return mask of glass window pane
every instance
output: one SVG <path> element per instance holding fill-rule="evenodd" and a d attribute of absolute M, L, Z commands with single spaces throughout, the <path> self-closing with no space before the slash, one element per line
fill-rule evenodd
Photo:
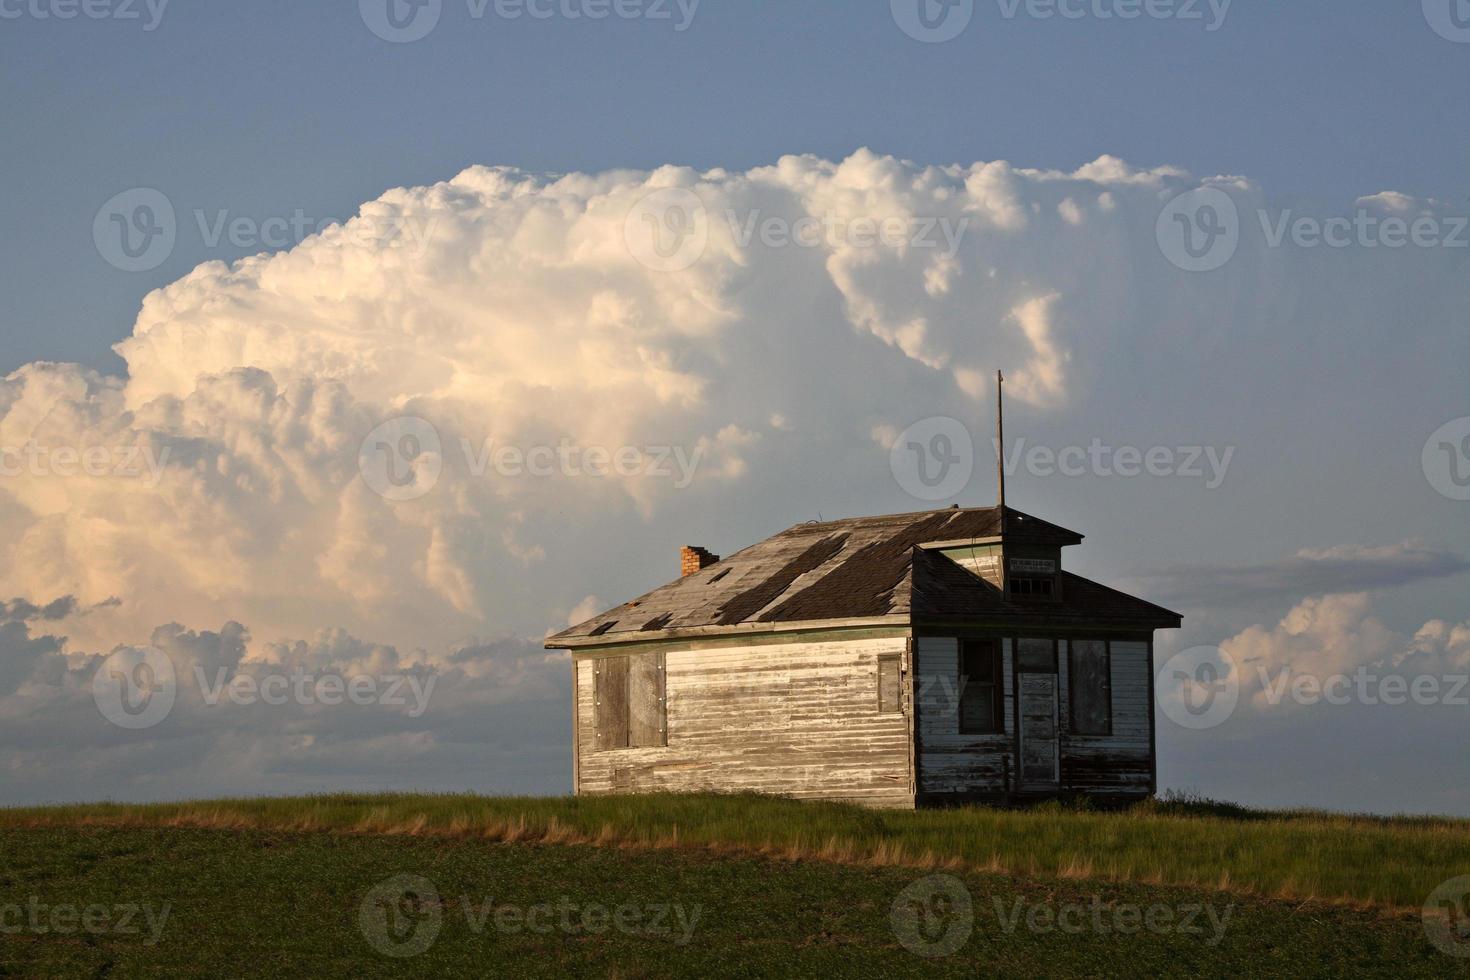
<path fill-rule="evenodd" d="M 1003 732 L 1003 696 L 1001 683 L 1000 644 L 993 640 L 973 640 L 962 642 L 961 656 L 959 729 L 962 734 L 994 734 Z"/>

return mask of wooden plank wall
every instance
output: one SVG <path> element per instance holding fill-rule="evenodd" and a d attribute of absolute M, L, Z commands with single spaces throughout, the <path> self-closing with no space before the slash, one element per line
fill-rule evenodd
<path fill-rule="evenodd" d="M 977 736 L 959 734 L 958 691 L 959 641 L 953 638 L 920 637 L 916 640 L 917 760 L 919 793 L 1005 793 L 1007 773 L 1015 781 L 1015 716 L 1012 641 L 1003 640 L 1006 730 L 1005 735 Z M 1113 732 L 1110 736 L 1081 736 L 1070 733 L 1068 641 L 1059 643 L 1060 790 L 1064 792 L 1128 795 L 1143 795 L 1151 791 L 1152 767 L 1150 732 L 1151 716 L 1149 647 L 1147 641 L 1111 641 L 1111 664 Z"/>
<path fill-rule="evenodd" d="M 1148 642 L 1111 640 L 1110 650 L 1112 691 L 1112 736 L 1084 736 L 1071 734 L 1070 691 L 1068 644 L 1064 641 L 1059 649 L 1062 787 L 1065 791 L 1107 794 L 1146 794 L 1151 791 L 1152 768 L 1150 730 L 1153 709 L 1149 691 L 1151 668 Z"/>
<path fill-rule="evenodd" d="M 752 791 L 803 798 L 843 800 L 884 807 L 913 807 L 908 734 L 912 687 L 904 676 L 902 712 L 880 713 L 878 690 L 879 656 L 906 654 L 906 637 L 888 638 L 798 640 L 788 643 L 670 651 L 666 653 L 667 747 L 600 751 L 597 742 L 592 657 L 576 660 L 579 791 L 585 793 L 631 792 Z"/>
<path fill-rule="evenodd" d="M 980 792 L 1001 794 L 1006 791 L 1006 773 L 1015 771 L 1013 756 L 1015 724 L 1012 641 L 1002 640 L 1005 702 L 1005 733 L 991 736 L 963 735 L 959 734 L 959 642 L 956 638 L 920 637 L 916 641 L 915 681 L 918 729 L 918 789 L 920 793 Z"/>

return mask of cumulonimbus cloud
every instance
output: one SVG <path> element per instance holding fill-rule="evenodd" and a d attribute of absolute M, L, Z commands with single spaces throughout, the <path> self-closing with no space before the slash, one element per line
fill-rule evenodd
<path fill-rule="evenodd" d="M 1107 156 L 1072 172 L 1026 169 L 999 162 L 929 167 L 864 151 L 838 162 L 798 155 L 743 172 L 681 168 L 544 176 L 476 166 L 439 185 L 389 190 L 352 220 L 279 253 L 205 264 L 144 299 L 131 336 L 117 346 L 127 372 L 114 377 L 72 365 L 29 363 L 0 382 L 0 463 L 0 595 L 76 598 L 41 648 L 29 630 L 47 612 L 15 613 L 3 687 L 36 699 L 59 675 L 45 666 L 152 639 L 161 623 L 191 631 L 244 622 L 242 663 L 317 656 L 307 636 L 364 637 L 369 649 L 418 651 L 439 669 L 482 673 L 500 690 L 531 683 L 538 670 L 489 667 L 504 650 L 475 636 L 540 637 L 591 593 L 629 595 L 656 583 L 626 558 L 692 515 L 785 514 L 798 495 L 811 512 L 865 482 L 892 481 L 877 433 L 896 433 L 928 414 L 978 419 L 993 396 L 993 369 L 1007 365 L 1014 398 L 1030 412 L 1060 414 L 1096 389 L 1121 403 L 1120 363 L 1145 375 L 1232 332 L 1266 329 L 1262 310 L 1400 274 L 1366 249 L 1333 272 L 1245 241 L 1229 266 L 1202 278 L 1172 266 L 1155 235 L 1160 212 L 1173 197 L 1198 187 L 1227 188 L 1247 215 L 1265 196 L 1245 178 L 1194 178 L 1172 167 L 1141 169 Z M 425 432 L 380 427 L 403 416 L 424 421 L 434 441 L 435 478 L 396 499 L 364 476 L 365 439 L 378 430 L 388 451 Z M 549 473 L 529 475 L 506 463 L 540 446 L 553 452 Z M 589 449 L 629 459 L 592 475 Z M 1349 329 L 1327 304 L 1322 322 L 1301 329 Z M 1392 261 L 1442 262 L 1428 252 Z"/>

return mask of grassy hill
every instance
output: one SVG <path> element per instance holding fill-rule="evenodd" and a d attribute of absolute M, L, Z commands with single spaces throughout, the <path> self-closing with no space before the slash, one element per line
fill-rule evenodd
<path fill-rule="evenodd" d="M 744 796 L 506 799 L 451 796 L 326 797 L 284 800 L 239 800 L 134 807 L 111 805 L 0 811 L 0 975 L 109 976 L 312 973 L 318 975 L 854 976 L 1109 975 L 1117 973 L 1470 976 L 1470 960 L 1450 956 L 1428 938 L 1421 910 L 1435 888 L 1470 871 L 1470 823 L 1454 820 L 1358 818 L 1302 813 L 1267 814 L 1208 804 L 1158 804 L 1125 812 L 959 810 L 895 814 Z M 1443 947 L 1456 950 L 1448 920 L 1432 923 Z"/>

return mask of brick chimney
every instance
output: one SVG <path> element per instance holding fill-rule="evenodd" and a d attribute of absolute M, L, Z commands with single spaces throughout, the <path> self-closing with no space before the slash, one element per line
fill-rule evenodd
<path fill-rule="evenodd" d="M 718 562 L 720 557 L 711 553 L 703 547 L 693 546 L 683 546 L 680 551 L 681 565 L 681 577 L 688 576 Z"/>

